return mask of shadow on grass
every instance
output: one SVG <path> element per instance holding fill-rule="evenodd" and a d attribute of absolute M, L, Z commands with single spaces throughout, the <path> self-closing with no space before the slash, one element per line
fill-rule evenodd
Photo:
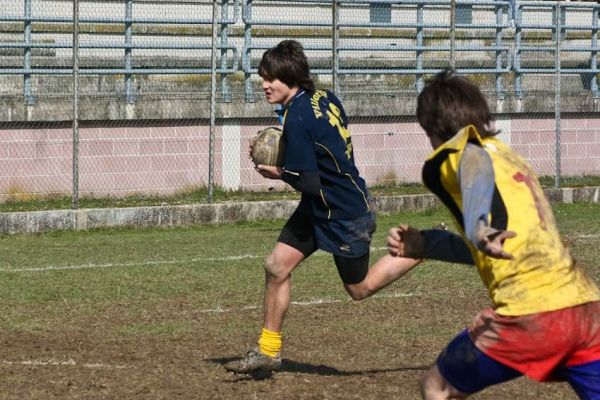
<path fill-rule="evenodd" d="M 287 359 L 283 359 L 281 368 L 278 372 L 300 373 L 327 376 L 358 376 L 394 372 L 417 371 L 426 371 L 430 366 L 421 366 L 377 369 L 362 370 L 350 371 L 340 370 L 336 368 L 325 365 L 317 365 L 299 362 Z M 231 374 L 235 378 L 231 381 L 250 380 L 262 380 L 271 378 L 273 375 L 273 371 L 258 370 L 247 374 Z M 241 357 L 226 357 L 222 358 L 205 359 L 205 361 L 215 364 L 222 365 L 235 360 L 239 360 Z"/>

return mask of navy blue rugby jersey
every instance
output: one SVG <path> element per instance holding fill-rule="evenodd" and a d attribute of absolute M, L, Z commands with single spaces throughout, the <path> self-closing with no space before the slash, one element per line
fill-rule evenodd
<path fill-rule="evenodd" d="M 340 101 L 332 92 L 320 90 L 309 92 L 301 89 L 282 110 L 284 117 L 283 130 L 286 149 L 283 165 L 284 170 L 292 172 L 318 171 L 321 182 L 320 196 L 313 196 L 302 194 L 301 207 L 312 215 L 320 218 L 335 219 L 349 219 L 361 216 L 369 212 L 368 189 L 355 164 L 350 133 L 347 128 L 348 120 Z"/>

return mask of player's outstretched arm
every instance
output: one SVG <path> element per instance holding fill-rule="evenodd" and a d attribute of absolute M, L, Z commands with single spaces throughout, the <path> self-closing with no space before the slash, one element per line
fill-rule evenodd
<path fill-rule="evenodd" d="M 394 256 L 416 258 L 423 258 L 454 263 L 473 265 L 474 262 L 470 251 L 461 237 L 455 233 L 440 229 L 435 229 L 419 230 L 405 225 L 401 225 L 390 229 L 387 242 L 390 255 Z"/>

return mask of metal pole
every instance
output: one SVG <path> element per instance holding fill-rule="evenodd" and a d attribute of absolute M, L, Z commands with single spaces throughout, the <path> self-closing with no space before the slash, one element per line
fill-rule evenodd
<path fill-rule="evenodd" d="M 338 89 L 339 82 L 338 78 L 339 60 L 339 21 L 338 4 L 338 0 L 333 0 L 332 3 L 332 55 L 333 59 L 332 70 L 332 81 L 333 91 L 335 95 L 339 97 L 339 87 Z"/>
<path fill-rule="evenodd" d="M 34 104 L 34 100 L 31 87 L 31 75 L 29 72 L 31 69 L 31 47 L 24 47 L 24 68 L 26 72 L 24 74 L 24 96 L 26 105 L 30 105 Z M 32 24 L 31 20 L 32 16 L 32 0 L 25 0 L 24 5 L 24 43 L 29 46 L 32 44 Z"/>
<path fill-rule="evenodd" d="M 496 39 L 495 43 L 498 49 L 502 46 L 503 36 L 502 28 L 503 24 L 503 6 L 498 5 L 496 8 Z M 504 90 L 502 80 L 502 74 L 498 72 L 496 74 L 496 94 L 498 100 L 504 100 Z M 496 54 L 496 70 L 500 71 L 502 67 L 502 51 L 497 49 Z"/>
<path fill-rule="evenodd" d="M 73 76 L 73 109 L 72 132 L 72 208 L 76 210 L 79 206 L 79 121 L 80 117 L 79 102 L 79 0 L 73 0 L 73 48 L 72 52 Z"/>
<path fill-rule="evenodd" d="M 212 42 L 211 65 L 211 84 L 210 107 L 210 120 L 209 143 L 209 166 L 208 189 L 208 202 L 213 203 L 214 185 L 214 178 L 215 136 L 216 88 L 217 83 L 216 79 L 217 57 L 216 59 L 217 45 L 217 26 L 218 0 L 213 0 L 212 23 Z"/>
<path fill-rule="evenodd" d="M 513 67 L 515 71 L 515 94 L 516 98 L 520 101 L 523 97 L 522 82 L 522 73 L 520 67 L 521 50 L 522 36 L 522 28 L 521 24 L 522 20 L 522 13 L 521 6 L 515 3 L 515 9 L 514 13 L 515 17 L 515 50 L 513 63 Z"/>
<path fill-rule="evenodd" d="M 424 34 L 424 30 L 423 26 L 424 22 L 424 7 L 422 3 L 419 3 L 415 6 L 417 7 L 416 14 L 417 19 L 416 38 L 417 51 L 416 52 L 416 66 L 418 71 L 422 71 L 423 67 L 423 58 Z M 423 75 L 418 73 L 416 76 L 416 88 L 418 94 L 423 90 L 424 86 Z"/>
<path fill-rule="evenodd" d="M 229 15 L 228 10 L 229 6 L 228 4 L 229 0 L 222 0 L 221 9 L 221 22 L 220 26 L 221 48 L 221 72 L 220 76 L 221 90 L 221 94 L 222 102 L 231 102 L 231 94 L 229 88 L 229 84 L 227 75 L 225 72 L 227 68 L 228 60 L 227 56 L 228 28 L 227 20 Z"/>
<path fill-rule="evenodd" d="M 455 37 L 456 15 L 456 0 L 451 0 L 450 21 L 450 68 L 455 69 Z"/>
<path fill-rule="evenodd" d="M 244 23 L 244 54 L 243 58 L 244 80 L 245 102 L 250 103 L 255 102 L 254 90 L 253 88 L 250 70 L 251 66 L 251 50 L 250 48 L 252 40 L 251 36 L 252 20 L 252 4 L 253 0 L 243 0 L 242 18 Z"/>
<path fill-rule="evenodd" d="M 560 109 L 561 93 L 561 33 L 562 30 L 560 25 L 561 21 L 561 1 L 559 0 L 556 3 L 555 21 L 556 31 L 555 66 L 556 64 L 555 83 L 555 126 L 556 134 L 555 143 L 556 161 L 555 184 L 556 189 L 560 187 L 561 171 L 561 107 Z"/>
<path fill-rule="evenodd" d="M 598 14 L 599 10 L 595 7 L 592 11 L 592 31 L 591 44 L 592 48 L 591 59 L 591 63 L 590 67 L 592 70 L 596 70 L 598 65 L 597 57 L 598 53 L 596 50 L 598 43 Z M 590 81 L 592 96 L 596 101 L 599 97 L 598 78 L 597 74 L 593 73 Z"/>
<path fill-rule="evenodd" d="M 129 105 L 136 102 L 136 96 L 134 92 L 133 76 L 130 72 L 132 69 L 132 50 L 130 46 L 132 45 L 132 29 L 133 7 L 133 0 L 126 0 L 125 7 L 125 53 L 124 57 L 126 73 L 125 76 L 125 81 L 126 101 Z"/>

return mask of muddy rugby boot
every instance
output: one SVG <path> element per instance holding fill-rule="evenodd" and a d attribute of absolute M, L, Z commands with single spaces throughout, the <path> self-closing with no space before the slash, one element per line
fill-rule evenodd
<path fill-rule="evenodd" d="M 279 370 L 281 367 L 281 357 L 279 353 L 274 357 L 270 357 L 261 353 L 257 348 L 247 352 L 244 358 L 226 363 L 223 367 L 228 371 L 238 373 L 247 373 L 258 370 L 271 371 Z"/>

